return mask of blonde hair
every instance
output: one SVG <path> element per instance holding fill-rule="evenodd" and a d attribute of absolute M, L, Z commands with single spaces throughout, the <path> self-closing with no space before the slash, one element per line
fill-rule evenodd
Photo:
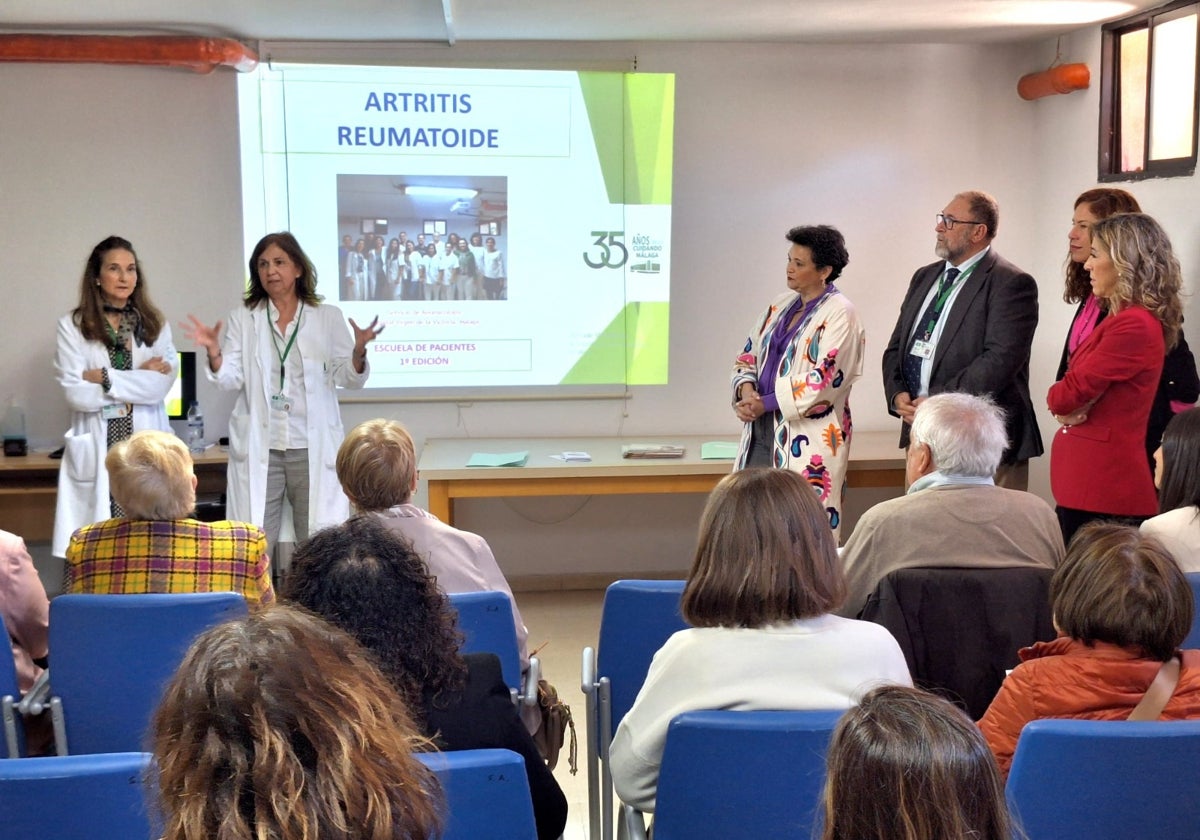
<path fill-rule="evenodd" d="M 1110 305 L 1114 312 L 1127 305 L 1136 305 L 1144 308 L 1158 319 L 1162 327 L 1166 350 L 1172 349 L 1177 343 L 1182 328 L 1183 314 L 1180 293 L 1182 282 L 1180 265 L 1166 233 L 1155 219 L 1143 213 L 1121 213 L 1096 222 L 1091 229 L 1092 241 L 1098 241 L 1109 255 L 1118 274 L 1114 298 Z"/>
<path fill-rule="evenodd" d="M 313 615 L 285 606 L 274 606 L 259 613 L 214 627 L 197 638 L 168 686 L 152 724 L 164 840 L 276 840 L 425 840 L 436 834 L 442 800 L 436 777 L 411 753 L 430 747 L 411 724 L 404 704 L 370 657 L 351 637 Z"/>
<path fill-rule="evenodd" d="M 416 467 L 415 449 L 412 438 L 403 425 L 394 420 L 375 419 L 360 424 L 351 430 L 339 448 L 336 459 L 336 472 L 344 492 L 359 511 L 379 511 L 408 502 L 412 492 Z"/>
<path fill-rule="evenodd" d="M 186 446 L 173 434 L 155 430 L 144 430 L 113 446 L 106 455 L 105 464 L 109 474 L 111 494 L 130 520 L 173 520 L 186 518 L 195 508 L 195 490 L 192 458 Z"/>

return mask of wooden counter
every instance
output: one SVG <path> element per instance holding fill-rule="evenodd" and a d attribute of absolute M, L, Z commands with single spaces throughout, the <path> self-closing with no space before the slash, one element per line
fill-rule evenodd
<path fill-rule="evenodd" d="M 682 493 L 708 493 L 732 468 L 732 460 L 701 460 L 700 449 L 703 442 L 734 439 L 726 436 L 629 436 L 619 437 L 507 438 L 475 438 L 427 439 L 419 459 L 420 477 L 428 482 L 429 510 L 443 521 L 453 525 L 455 499 L 532 496 Z M 904 487 L 904 452 L 897 447 L 897 432 L 854 432 L 847 483 L 848 487 Z M 621 446 L 635 443 L 684 445 L 685 456 L 677 459 L 622 459 Z M 529 456 L 524 467 L 466 467 L 467 462 L 473 453 L 504 453 L 528 450 Z M 566 451 L 583 451 L 592 455 L 590 462 L 564 462 L 549 457 Z"/>
<path fill-rule="evenodd" d="M 60 459 L 51 459 L 45 452 L 35 452 L 25 456 L 0 456 L 0 528 L 19 535 L 29 542 L 49 541 L 52 537 Z M 199 480 L 197 496 L 224 494 L 226 483 L 225 473 L 228 457 L 226 452 L 215 446 L 194 457 L 196 474 Z"/>

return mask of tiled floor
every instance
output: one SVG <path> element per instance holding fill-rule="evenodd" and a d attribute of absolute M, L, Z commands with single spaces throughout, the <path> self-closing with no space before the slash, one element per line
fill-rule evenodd
<path fill-rule="evenodd" d="M 541 660 L 543 676 L 555 686 L 561 699 L 571 706 L 577 722 L 579 770 L 573 777 L 569 772 L 566 746 L 554 773 L 567 798 L 569 810 L 565 840 L 587 840 L 588 834 L 586 755 L 586 736 L 583 718 L 585 699 L 581 689 L 581 652 L 584 646 L 596 646 L 603 595 L 603 590 L 557 591 L 517 592 L 515 596 L 528 629 L 530 650 L 541 647 L 537 654 Z"/>

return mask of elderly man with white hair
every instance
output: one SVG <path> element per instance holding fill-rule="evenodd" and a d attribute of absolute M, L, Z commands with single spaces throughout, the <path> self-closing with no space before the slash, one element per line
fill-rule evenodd
<path fill-rule="evenodd" d="M 907 494 L 875 505 L 859 520 L 841 553 L 847 577 L 848 596 L 840 613 L 856 617 L 879 581 L 897 569 L 912 567 L 952 567 L 995 568 L 1028 566 L 1054 568 L 1061 560 L 1065 550 L 1054 511 L 1046 501 L 1030 493 L 995 486 L 993 478 L 1007 444 L 1003 412 L 988 398 L 961 393 L 944 393 L 928 397 L 915 411 L 906 458 Z"/>

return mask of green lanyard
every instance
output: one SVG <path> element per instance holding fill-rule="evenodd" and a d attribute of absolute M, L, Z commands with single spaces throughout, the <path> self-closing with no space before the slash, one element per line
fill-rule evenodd
<path fill-rule="evenodd" d="M 930 316 L 923 331 L 923 340 L 929 341 L 935 328 L 941 312 L 957 285 L 965 281 L 979 264 L 977 262 L 969 268 L 963 272 L 941 290 L 935 299 L 929 312 Z M 944 279 L 946 270 L 942 273 Z"/>
<path fill-rule="evenodd" d="M 288 341 L 285 348 L 281 351 L 279 345 L 279 340 L 272 325 L 270 331 L 275 349 L 280 361 L 280 380 L 279 393 L 282 394 L 284 390 L 285 368 L 286 360 L 294 344 L 301 325 L 301 318 L 304 308 L 304 302 L 301 301 L 299 310 L 297 314 L 296 321 L 292 336 Z"/>

